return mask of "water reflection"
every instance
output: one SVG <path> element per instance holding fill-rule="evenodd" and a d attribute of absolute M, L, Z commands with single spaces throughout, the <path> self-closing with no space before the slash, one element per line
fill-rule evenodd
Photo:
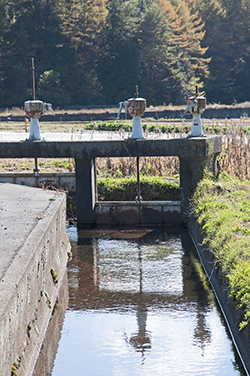
<path fill-rule="evenodd" d="M 139 274 L 139 287 L 140 289 L 136 317 L 137 315 L 138 332 L 133 334 L 129 339 L 125 336 L 125 340 L 137 351 L 141 353 L 142 359 L 142 365 L 145 359 L 144 352 L 151 348 L 151 334 L 146 330 L 147 312 L 147 307 L 144 301 L 143 297 L 143 293 L 142 286 L 143 286 L 142 279 L 143 272 L 142 271 L 142 252 L 140 246 L 138 246 L 138 252 Z"/>
<path fill-rule="evenodd" d="M 79 360 L 84 369 L 83 375 L 101 376 L 166 375 L 214 375 L 227 376 L 244 375 L 237 367 L 231 345 L 213 301 L 213 293 L 202 284 L 196 265 L 197 258 L 188 233 L 171 233 L 163 229 L 157 232 L 147 229 L 138 231 L 88 231 L 80 232 L 77 240 L 72 242 L 73 257 L 68 266 L 68 276 L 69 298 L 61 340 L 52 375 L 68 376 L 79 373 Z"/>

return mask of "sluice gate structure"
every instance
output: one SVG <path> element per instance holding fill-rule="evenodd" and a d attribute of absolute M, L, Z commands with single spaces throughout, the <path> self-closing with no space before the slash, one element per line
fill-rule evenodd
<path fill-rule="evenodd" d="M 95 158 L 110 157 L 146 157 L 177 156 L 180 161 L 180 208 L 181 220 L 184 220 L 188 213 L 189 201 L 198 183 L 201 179 L 206 167 L 216 175 L 217 163 L 217 157 L 222 150 L 222 141 L 220 136 L 213 135 L 205 137 L 194 137 L 152 140 L 142 139 L 110 140 L 97 141 L 93 140 L 89 141 L 42 141 L 0 142 L 0 158 L 74 158 L 75 162 L 75 178 L 77 217 L 78 228 L 82 228 L 98 224 L 98 221 L 110 222 L 106 224 L 114 224 L 116 220 L 113 215 L 115 202 L 108 209 L 97 200 L 97 190 L 96 177 Z M 140 214 L 134 216 L 133 224 L 136 224 L 137 220 L 143 222 L 142 213 L 147 211 L 146 204 L 147 200 L 137 203 L 133 203 L 134 207 Z M 166 224 L 166 216 L 162 215 L 160 224 Z M 150 216 L 154 209 L 150 208 Z M 175 209 L 169 209 L 174 213 Z M 145 220 L 144 224 L 149 224 Z M 130 201 L 129 206 L 133 205 Z"/>

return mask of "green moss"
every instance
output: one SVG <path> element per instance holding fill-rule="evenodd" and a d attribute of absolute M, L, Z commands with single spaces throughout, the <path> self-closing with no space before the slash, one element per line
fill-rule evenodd
<path fill-rule="evenodd" d="M 245 314 L 243 322 L 239 324 L 240 329 L 244 328 L 249 320 L 250 314 L 250 181 L 246 180 L 245 181 L 234 179 L 224 173 L 217 182 L 213 181 L 211 178 L 207 177 L 200 182 L 194 195 L 192 202 L 192 206 L 193 212 L 202 228 L 204 236 L 204 241 L 212 251 L 219 262 L 223 273 L 226 277 L 230 287 L 231 295 L 235 300 L 237 307 L 244 309 Z"/>
<path fill-rule="evenodd" d="M 59 279 L 59 274 L 56 272 L 55 271 L 52 267 L 51 269 L 51 273 L 53 280 L 53 281 L 55 284 L 58 283 Z"/>
<path fill-rule="evenodd" d="M 30 322 L 27 327 L 27 334 L 30 339 L 30 332 L 32 328 Z"/>
<path fill-rule="evenodd" d="M 12 366 L 11 372 L 11 376 L 17 375 L 16 371 L 16 367 L 14 363 Z"/>

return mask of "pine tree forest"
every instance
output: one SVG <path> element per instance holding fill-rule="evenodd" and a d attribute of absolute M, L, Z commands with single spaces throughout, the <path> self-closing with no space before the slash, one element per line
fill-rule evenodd
<path fill-rule="evenodd" d="M 229 104 L 250 101 L 250 0 L 8 0 L 0 0 L 0 108 L 11 107 L 21 107 L 26 100 L 31 99 L 30 70 L 30 59 L 34 57 L 35 65 L 36 97 L 57 106 L 90 105 L 102 105 L 115 104 L 132 96 L 135 84 L 139 86 L 140 95 L 147 99 L 147 105 L 184 104 L 197 85 L 200 93 L 206 94 L 208 102 Z"/>

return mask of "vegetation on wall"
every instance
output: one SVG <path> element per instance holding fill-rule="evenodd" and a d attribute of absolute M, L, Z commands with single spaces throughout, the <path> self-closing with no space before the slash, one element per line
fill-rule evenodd
<path fill-rule="evenodd" d="M 203 179 L 199 184 L 192 201 L 193 212 L 198 221 L 201 226 L 204 237 L 204 243 L 208 245 L 215 257 L 215 263 L 220 266 L 223 274 L 228 280 L 232 297 L 234 298 L 238 308 L 244 309 L 244 317 L 240 325 L 240 329 L 244 328 L 250 320 L 250 180 L 243 180 L 233 179 L 228 175 L 223 173 L 217 181 L 208 176 Z"/>

